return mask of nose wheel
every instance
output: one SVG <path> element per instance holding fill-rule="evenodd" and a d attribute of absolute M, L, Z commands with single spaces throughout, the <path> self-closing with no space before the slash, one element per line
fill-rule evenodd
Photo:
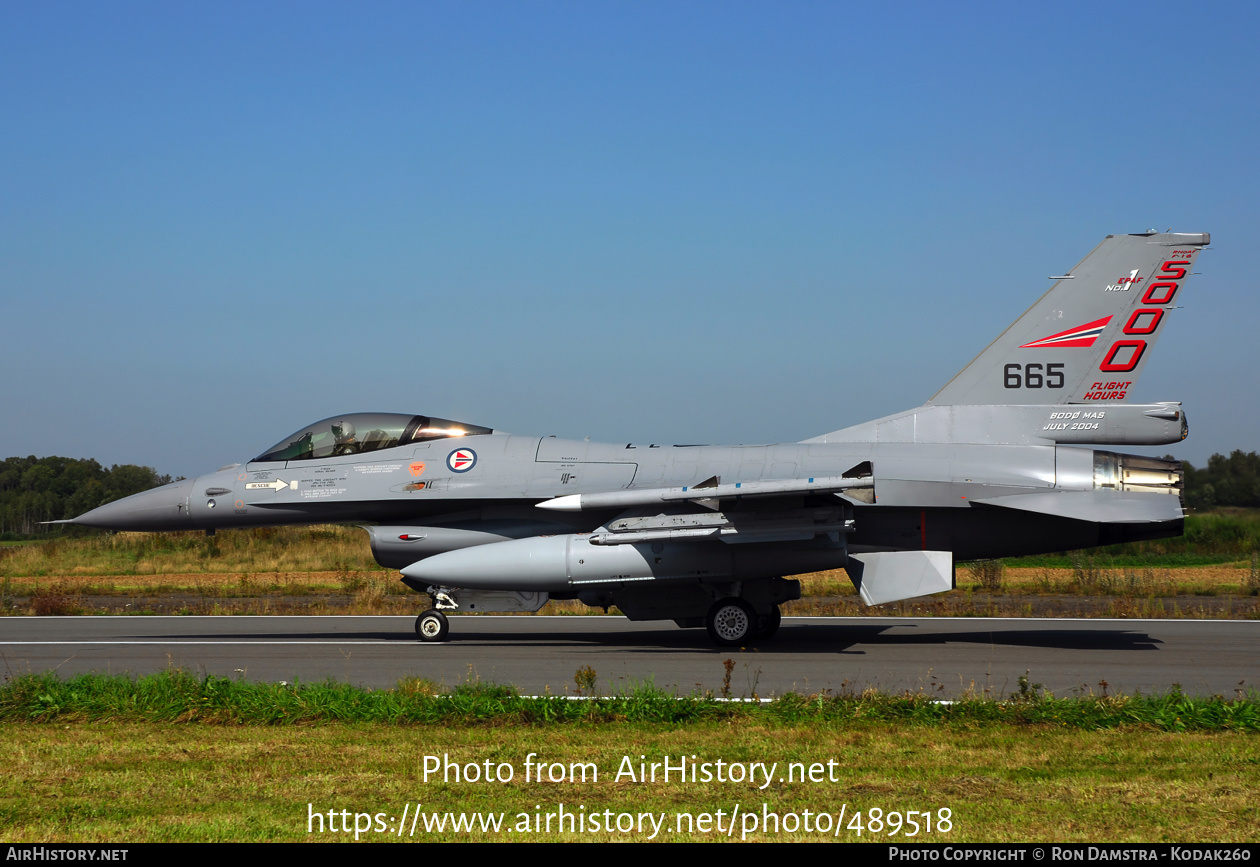
<path fill-rule="evenodd" d="M 449 622 L 447 617 L 441 612 L 435 609 L 431 609 L 422 613 L 417 619 L 415 625 L 415 630 L 421 641 L 428 642 L 436 642 L 445 640 L 449 631 Z"/>

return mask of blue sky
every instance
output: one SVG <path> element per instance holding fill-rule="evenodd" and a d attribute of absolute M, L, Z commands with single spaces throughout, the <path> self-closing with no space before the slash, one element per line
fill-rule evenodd
<path fill-rule="evenodd" d="M 1260 106 L 1259 13 L 1249 4 L 444 3 L 0 3 L 0 364 L 0 455 L 61 454 L 191 475 L 252 456 L 309 421 L 349 411 L 417 411 L 518 432 L 617 441 L 760 442 L 796 440 L 921 404 L 1105 235 L 1155 228 L 1214 236 L 1133 397 L 1186 402 L 1192 436 L 1173 452 L 1201 465 L 1212 452 L 1259 449 L 1260 302 L 1243 265 L 1256 259 Z"/>

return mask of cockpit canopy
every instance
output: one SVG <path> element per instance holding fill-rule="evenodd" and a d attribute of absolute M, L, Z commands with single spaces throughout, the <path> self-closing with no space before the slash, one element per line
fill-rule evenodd
<path fill-rule="evenodd" d="M 393 413 L 355 413 L 328 418 L 297 431 L 259 456 L 253 461 L 297 461 L 363 453 L 444 438 L 492 434 L 492 429 L 441 418 Z"/>

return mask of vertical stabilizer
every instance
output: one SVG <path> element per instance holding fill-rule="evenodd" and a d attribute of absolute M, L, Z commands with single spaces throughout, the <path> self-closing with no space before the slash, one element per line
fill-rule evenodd
<path fill-rule="evenodd" d="M 930 399 L 929 404 L 946 405 L 1061 404 L 1123 401 L 1141 372 L 1200 250 L 1210 242 L 1209 234 L 1148 233 L 1109 236 L 1080 263 L 1061 277 L 1034 305 Z"/>

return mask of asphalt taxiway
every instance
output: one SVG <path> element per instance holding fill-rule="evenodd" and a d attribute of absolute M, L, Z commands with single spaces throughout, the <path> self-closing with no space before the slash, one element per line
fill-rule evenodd
<path fill-rule="evenodd" d="M 1233 696 L 1260 681 L 1260 621 L 949 618 L 874 618 L 788 617 L 774 639 L 742 648 L 715 648 L 703 630 L 682 630 L 669 623 L 637 623 L 609 616 L 472 616 L 451 618 L 451 640 L 430 645 L 416 640 L 410 616 L 100 617 L 0 617 L 0 665 L 7 676 L 54 670 L 63 676 L 89 671 L 138 675 L 177 667 L 192 672 L 261 681 L 316 682 L 330 679 L 375 688 L 390 687 L 403 677 L 421 677 L 450 686 L 473 679 L 515 685 L 528 694 L 574 692 L 574 673 L 585 665 L 595 669 L 601 691 L 646 681 L 681 694 L 721 690 L 727 658 L 735 661 L 729 688 L 733 696 L 865 689 L 930 691 L 945 699 L 969 690 L 999 696 L 1016 691 L 1021 674 L 1062 696 L 1089 691 L 1161 693 L 1178 687 L 1188 694 Z"/>

